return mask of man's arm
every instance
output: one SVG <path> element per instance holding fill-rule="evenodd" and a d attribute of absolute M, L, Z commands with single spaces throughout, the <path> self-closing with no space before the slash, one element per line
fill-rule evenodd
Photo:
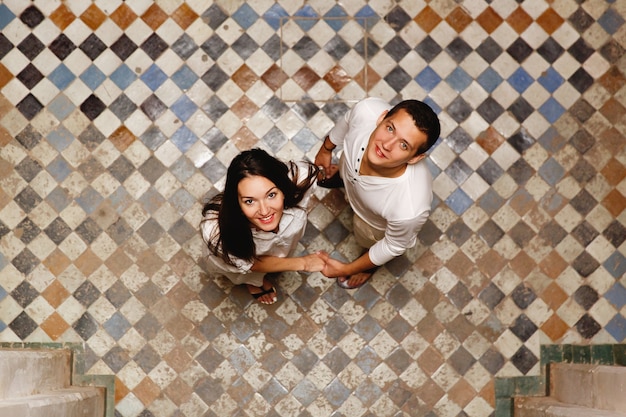
<path fill-rule="evenodd" d="M 331 168 L 330 169 L 332 158 L 332 153 L 336 146 L 330 139 L 328 135 L 326 135 L 322 144 L 315 158 L 315 164 L 324 168 L 325 172 L 329 172 Z"/>
<path fill-rule="evenodd" d="M 344 263 L 332 258 L 327 254 L 321 254 L 319 255 L 325 258 L 326 264 L 321 273 L 328 277 L 345 277 L 369 270 L 377 266 L 370 260 L 369 253 L 365 252 L 362 256 L 349 263 Z"/>

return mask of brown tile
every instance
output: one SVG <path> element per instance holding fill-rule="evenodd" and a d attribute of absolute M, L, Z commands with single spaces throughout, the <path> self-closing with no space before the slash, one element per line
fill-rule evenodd
<path fill-rule="evenodd" d="M 335 216 L 339 215 L 348 205 L 345 196 L 341 190 L 335 189 L 328 193 L 321 201 L 324 206 Z"/>
<path fill-rule="evenodd" d="M 259 111 L 259 107 L 246 95 L 243 95 L 240 99 L 231 106 L 230 109 L 243 123 L 247 123 L 250 119 L 253 116 Z"/>
<path fill-rule="evenodd" d="M 133 390 L 134 395 L 147 407 L 160 395 L 160 387 L 152 381 L 149 377 L 145 377 Z"/>
<path fill-rule="evenodd" d="M 491 249 L 481 257 L 477 262 L 477 264 L 481 272 L 483 272 L 487 277 L 492 278 L 499 273 L 502 269 L 507 263 L 507 260 L 500 255 L 497 251 Z"/>
<path fill-rule="evenodd" d="M 546 287 L 540 294 L 541 299 L 553 310 L 556 311 L 568 298 L 567 294 L 555 281 Z"/>
<path fill-rule="evenodd" d="M 126 385 L 118 378 L 120 377 L 115 376 L 114 385 L 115 402 L 117 403 L 126 397 L 130 391 Z"/>
<path fill-rule="evenodd" d="M 292 80 L 297 84 L 305 91 L 309 90 L 320 80 L 320 76 L 309 67 L 306 65 L 302 67 L 292 76 Z"/>
<path fill-rule="evenodd" d="M 603 199 L 602 204 L 614 217 L 618 217 L 626 208 L 626 197 L 622 194 L 616 189 L 614 189 Z"/>
<path fill-rule="evenodd" d="M 465 253 L 461 251 L 457 251 L 446 263 L 445 265 L 451 272 L 457 276 L 465 276 L 474 266 L 473 260 L 472 262 Z"/>
<path fill-rule="evenodd" d="M 166 326 L 167 329 L 176 339 L 181 340 L 193 331 L 194 327 L 193 323 L 185 317 L 179 314 L 178 314 L 170 320 Z"/>
<path fill-rule="evenodd" d="M 127 256 L 123 248 L 119 247 L 105 262 L 105 264 L 111 272 L 113 272 L 119 278 L 129 267 L 133 265 L 133 261 Z"/>
<path fill-rule="evenodd" d="M 289 78 L 287 74 L 278 66 L 274 63 L 261 77 L 262 81 L 270 88 L 274 91 L 277 91 Z"/>
<path fill-rule="evenodd" d="M 462 32 L 472 21 L 472 19 L 465 10 L 461 7 L 456 7 L 445 19 L 448 24 L 458 33 Z"/>
<path fill-rule="evenodd" d="M 475 330 L 475 326 L 468 320 L 466 314 L 460 314 L 451 321 L 446 327 L 449 333 L 455 336 L 460 342 L 464 342 Z"/>
<path fill-rule="evenodd" d="M 549 8 L 537 18 L 536 21 L 548 34 L 554 33 L 558 28 L 562 26 L 564 20 L 553 8 Z"/>
<path fill-rule="evenodd" d="M 416 300 L 428 311 L 432 311 L 439 303 L 442 296 L 438 289 L 431 283 L 427 282 L 422 288 L 415 296 Z"/>
<path fill-rule="evenodd" d="M 4 117 L 8 112 L 14 109 L 14 105 L 2 95 L 0 95 L 0 117 Z"/>
<path fill-rule="evenodd" d="M 490 405 L 495 408 L 495 381 L 492 377 L 483 387 L 478 394 L 482 398 Z"/>
<path fill-rule="evenodd" d="M 430 6 L 426 6 L 421 12 L 417 14 L 414 20 L 425 32 L 429 32 L 437 26 L 442 20 L 442 19 Z"/>
<path fill-rule="evenodd" d="M 532 17 L 528 15 L 524 9 L 520 6 L 512 13 L 507 17 L 506 22 L 519 34 L 523 33 L 533 22 Z"/>
<path fill-rule="evenodd" d="M 80 18 L 89 28 L 95 31 L 107 18 L 106 14 L 101 11 L 95 4 L 91 4 L 80 17 Z"/>
<path fill-rule="evenodd" d="M 341 66 L 337 65 L 331 69 L 323 78 L 336 92 L 340 92 L 352 79 L 345 71 Z"/>
<path fill-rule="evenodd" d="M 366 92 L 371 90 L 382 78 L 371 66 L 368 65 L 362 69 L 364 70 L 359 71 L 354 77 L 355 82 Z"/>
<path fill-rule="evenodd" d="M 7 85 L 7 83 L 11 81 L 14 77 L 12 73 L 3 65 L 0 62 L 0 89 Z"/>
<path fill-rule="evenodd" d="M 614 98 L 609 98 L 603 105 L 600 109 L 600 111 L 605 118 L 614 125 L 618 124 L 624 117 L 626 113 L 626 109 L 619 101 Z"/>
<path fill-rule="evenodd" d="M 74 265 L 86 276 L 90 275 L 99 268 L 102 264 L 102 260 L 92 252 L 90 248 L 88 248 L 74 261 Z"/>
<path fill-rule="evenodd" d="M 497 130 L 490 126 L 488 129 L 480 133 L 476 139 L 476 142 L 490 155 L 494 152 L 504 143 L 505 139 Z"/>
<path fill-rule="evenodd" d="M 240 151 L 250 149 L 256 145 L 259 141 L 259 139 L 247 126 L 242 126 L 234 135 L 230 140 Z"/>
<path fill-rule="evenodd" d="M 599 135 L 600 141 L 605 148 L 613 155 L 618 155 L 623 151 L 626 146 L 626 142 L 622 133 L 613 126 L 607 129 Z"/>
<path fill-rule="evenodd" d="M 44 266 L 54 275 L 57 276 L 67 268 L 71 264 L 71 260 L 61 251 L 57 248 L 45 259 L 43 261 Z"/>
<path fill-rule="evenodd" d="M 559 254 L 557 251 L 553 250 L 539 263 L 539 267 L 542 272 L 550 278 L 555 279 L 567 268 L 568 264 Z"/>
<path fill-rule="evenodd" d="M 444 328 L 440 321 L 431 313 L 428 313 L 420 322 L 417 326 L 417 330 L 422 337 L 428 341 L 431 342 L 444 331 Z"/>
<path fill-rule="evenodd" d="M 237 70 L 232 74 L 231 78 L 243 91 L 247 91 L 253 85 L 257 82 L 259 78 L 248 66 L 244 64 Z"/>
<path fill-rule="evenodd" d="M 502 24 L 503 20 L 501 16 L 492 8 L 488 6 L 476 19 L 477 23 L 488 33 L 491 34 Z"/>
<path fill-rule="evenodd" d="M 532 196 L 524 189 L 520 189 L 512 196 L 509 202 L 510 207 L 518 213 L 521 217 L 525 214 L 536 207 L 537 205 Z"/>
<path fill-rule="evenodd" d="M 422 371 L 426 372 L 426 374 L 430 376 L 430 375 L 434 374 L 445 361 L 445 360 L 439 351 L 431 346 L 428 346 L 421 355 L 417 359 L 417 363 Z"/>
<path fill-rule="evenodd" d="M 157 29 L 167 20 L 168 16 L 156 3 L 153 3 L 144 13 L 141 17 L 144 22 L 154 31 Z"/>
<path fill-rule="evenodd" d="M 435 382 L 430 379 L 417 389 L 417 394 L 422 401 L 431 409 L 435 404 L 441 400 L 445 393 Z"/>
<path fill-rule="evenodd" d="M 62 304 L 70 295 L 69 291 L 56 279 L 41 293 L 41 294 L 46 301 L 53 307 L 56 308 Z"/>
<path fill-rule="evenodd" d="M 558 341 L 568 331 L 569 327 L 557 314 L 553 314 L 541 327 L 541 330 L 553 341 Z"/>
<path fill-rule="evenodd" d="M 113 20 L 120 28 L 124 30 L 130 26 L 137 18 L 137 16 L 130 7 L 127 6 L 126 3 L 122 3 L 110 16 L 111 20 Z"/>
<path fill-rule="evenodd" d="M 124 151 L 134 142 L 136 138 L 129 129 L 125 126 L 121 126 L 114 132 L 113 132 L 109 139 L 120 152 Z"/>
<path fill-rule="evenodd" d="M 617 66 L 613 66 L 599 78 L 599 82 L 608 92 L 612 94 L 616 94 L 626 83 L 626 76 L 619 70 Z"/>
<path fill-rule="evenodd" d="M 54 341 L 58 339 L 71 326 L 55 311 L 40 325 L 41 329 Z"/>
<path fill-rule="evenodd" d="M 50 14 L 50 18 L 55 25 L 60 29 L 63 30 L 73 22 L 76 18 L 76 17 L 65 4 L 61 4 L 55 11 Z"/>
<path fill-rule="evenodd" d="M 151 277 L 155 275 L 164 265 L 164 261 L 156 254 L 152 248 L 141 252 L 137 258 L 136 263 L 139 267 L 140 271 L 146 274 L 146 276 Z"/>
<path fill-rule="evenodd" d="M 173 349 L 163 358 L 172 369 L 179 373 L 186 369 L 191 362 L 193 358 L 180 346 L 178 346 Z"/>
<path fill-rule="evenodd" d="M 428 248 L 419 258 L 416 262 L 416 266 L 422 270 L 425 275 L 429 276 L 433 274 L 437 271 L 443 266 L 443 262 Z"/>
<path fill-rule="evenodd" d="M 181 281 L 171 289 L 168 294 L 168 299 L 175 307 L 182 308 L 188 304 L 190 300 L 196 299 L 197 294 L 190 289 L 184 282 Z"/>
<path fill-rule="evenodd" d="M 196 261 L 183 251 L 185 250 L 181 250 L 171 258 L 168 264 L 173 271 L 180 277 L 185 276 L 190 273 L 193 268 L 196 267 Z"/>
<path fill-rule="evenodd" d="M 476 392 L 474 389 L 465 379 L 461 378 L 448 392 L 448 399 L 454 402 L 462 408 L 463 408 L 471 401 L 476 397 Z"/>
<path fill-rule="evenodd" d="M 193 389 L 186 384 L 181 378 L 177 378 L 172 382 L 165 388 L 163 392 L 167 395 L 170 400 L 179 406 L 187 401 L 193 393 Z"/>
<path fill-rule="evenodd" d="M 617 186 L 626 176 L 626 167 L 620 162 L 614 158 L 611 158 L 603 168 L 601 172 L 604 176 L 609 184 L 613 186 Z"/>
<path fill-rule="evenodd" d="M 0 210 L 1 210 L 8 204 L 13 200 L 1 187 L 0 189 Z M 0 178 L 6 178 L 6 176 L 3 176 L 2 167 L 4 165 L 3 162 L 6 162 L 7 167 L 8 166 L 12 165 L 8 163 L 8 162 L 0 160 Z"/>
<path fill-rule="evenodd" d="M 199 16 L 184 2 L 171 16 L 171 17 L 181 28 L 185 29 L 191 25 Z"/>

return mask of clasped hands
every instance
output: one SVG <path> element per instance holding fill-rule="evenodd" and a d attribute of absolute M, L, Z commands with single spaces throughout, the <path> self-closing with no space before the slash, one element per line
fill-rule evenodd
<path fill-rule="evenodd" d="M 332 278 L 340 276 L 345 276 L 345 270 L 346 264 L 333 258 L 325 251 L 320 251 L 315 253 L 307 255 L 303 257 L 305 264 L 304 270 L 308 272 L 320 272 L 327 277 Z"/>

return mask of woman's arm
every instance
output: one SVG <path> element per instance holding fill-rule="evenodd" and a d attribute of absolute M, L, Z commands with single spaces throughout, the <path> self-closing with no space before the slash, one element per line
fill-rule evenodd
<path fill-rule="evenodd" d="M 317 253 L 299 257 L 279 257 L 267 255 L 259 257 L 252 265 L 251 270 L 255 272 L 262 272 L 267 273 L 289 271 L 298 271 L 317 272 L 322 270 L 325 264 L 324 260 Z"/>

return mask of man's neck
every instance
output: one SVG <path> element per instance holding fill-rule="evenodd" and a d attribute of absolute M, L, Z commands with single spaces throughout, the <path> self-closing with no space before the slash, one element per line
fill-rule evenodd
<path fill-rule="evenodd" d="M 363 159 L 359 168 L 359 174 L 361 175 L 381 177 L 388 178 L 395 178 L 401 176 L 406 170 L 407 164 L 392 168 L 381 168 L 383 169 L 376 168 L 371 165 L 367 156 L 367 151 L 363 154 Z"/>

